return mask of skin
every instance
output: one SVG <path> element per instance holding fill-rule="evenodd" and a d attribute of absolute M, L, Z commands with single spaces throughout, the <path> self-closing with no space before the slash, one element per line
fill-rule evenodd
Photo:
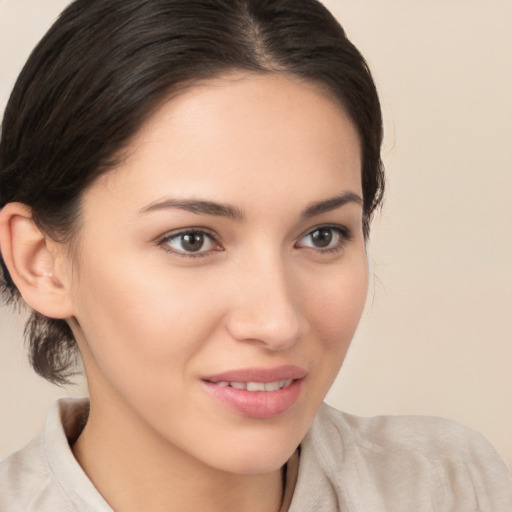
<path fill-rule="evenodd" d="M 314 85 L 281 75 L 234 74 L 198 85 L 160 107 L 135 137 L 121 166 L 98 179 L 83 195 L 82 216 L 76 249 L 77 259 L 70 263 L 64 251 L 53 250 L 54 269 L 67 298 L 69 320 L 82 354 L 90 390 L 91 410 L 88 423 L 73 448 L 77 460 L 111 506 L 118 511 L 277 511 L 282 497 L 281 468 L 300 443 L 341 366 L 363 310 L 367 291 L 367 267 L 360 201 L 354 200 L 306 217 L 302 214 L 313 204 L 346 194 L 362 197 L 360 143 L 354 125 L 339 104 Z M 298 400 L 285 412 L 269 419 L 252 419 L 228 408 L 204 390 L 204 377 L 233 369 L 252 367 L 272 368 L 292 364 L 307 371 Z M 188 211 L 181 208 L 154 206 L 168 200 L 204 200 L 228 205 L 244 219 Z M 175 232 L 192 228 L 210 233 L 198 257 L 185 252 Z M 332 240 L 327 247 L 317 247 L 311 234 L 324 225 Z"/>

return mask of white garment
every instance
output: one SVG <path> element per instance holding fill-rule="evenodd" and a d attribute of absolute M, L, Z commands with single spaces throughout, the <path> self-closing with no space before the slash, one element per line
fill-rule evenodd
<path fill-rule="evenodd" d="M 444 419 L 406 416 L 365 418 L 352 416 L 323 405 L 301 446 L 298 478 L 289 512 L 360 512 L 512 512 L 512 476 L 495 451 L 481 435 Z M 26 446 L 0 463 L 0 512 L 113 512 L 77 463 L 69 446 L 81 430 L 87 403 L 85 399 L 65 399 L 59 401 L 50 411 L 44 433 Z"/>
<path fill-rule="evenodd" d="M 297 484 L 289 512 L 325 511 L 366 512 L 512 512 L 512 475 L 489 442 L 477 432 L 442 418 L 414 416 L 385 416 L 366 418 L 353 416 L 336 410 L 323 404 L 309 432 L 301 445 L 301 456 Z"/>

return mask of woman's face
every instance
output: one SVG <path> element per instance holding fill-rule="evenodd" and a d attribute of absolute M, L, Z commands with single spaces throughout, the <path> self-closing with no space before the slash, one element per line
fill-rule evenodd
<path fill-rule="evenodd" d="M 208 466 L 230 472 L 253 473 L 274 470 L 283 464 L 302 440 L 343 361 L 363 309 L 367 290 L 367 270 L 362 225 L 360 144 L 355 128 L 345 112 L 315 86 L 287 77 L 237 74 L 201 84 L 162 106 L 143 127 L 129 147 L 129 157 L 115 170 L 101 177 L 85 192 L 77 261 L 70 275 L 74 317 L 71 324 L 79 342 L 89 382 L 92 407 L 104 412 L 104 427 L 116 432 L 137 429 L 139 439 L 157 438 L 168 448 Z"/>

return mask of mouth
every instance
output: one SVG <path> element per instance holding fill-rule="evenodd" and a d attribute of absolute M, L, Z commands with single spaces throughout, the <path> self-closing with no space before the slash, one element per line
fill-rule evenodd
<path fill-rule="evenodd" d="M 284 388 L 289 386 L 293 383 L 293 379 L 285 379 L 287 380 L 282 380 L 270 382 L 240 382 L 232 381 L 234 382 L 220 381 L 212 384 L 222 387 L 231 387 L 236 389 L 245 390 L 250 392 L 265 391 L 277 391 Z"/>
<path fill-rule="evenodd" d="M 268 419 L 281 415 L 293 406 L 300 396 L 307 373 L 304 369 L 294 366 L 283 366 L 276 368 L 250 368 L 226 372 L 203 379 L 203 384 L 210 395 L 222 404 L 239 415 L 255 419 Z"/>

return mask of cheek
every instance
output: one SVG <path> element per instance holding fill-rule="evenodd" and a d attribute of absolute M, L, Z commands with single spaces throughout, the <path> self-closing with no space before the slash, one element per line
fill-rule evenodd
<path fill-rule="evenodd" d="M 80 270 L 83 278 L 77 291 L 77 318 L 83 333 L 82 345 L 94 361 L 93 365 L 116 387 L 131 387 L 135 381 L 140 392 L 152 393 L 182 374 L 186 364 L 201 347 L 216 322 L 216 314 L 208 291 L 182 278 L 165 279 L 162 269 L 146 269 L 142 272 L 133 272 L 138 266 L 127 259 L 110 264 L 95 265 L 93 260 Z"/>
<path fill-rule="evenodd" d="M 362 256 L 344 264 L 339 270 L 323 277 L 314 288 L 309 286 L 310 290 L 314 289 L 317 293 L 307 295 L 310 327 L 314 332 L 319 345 L 317 360 L 334 378 L 339 370 L 359 323 L 366 301 L 368 285 L 368 274 L 365 255 L 363 251 Z"/>

